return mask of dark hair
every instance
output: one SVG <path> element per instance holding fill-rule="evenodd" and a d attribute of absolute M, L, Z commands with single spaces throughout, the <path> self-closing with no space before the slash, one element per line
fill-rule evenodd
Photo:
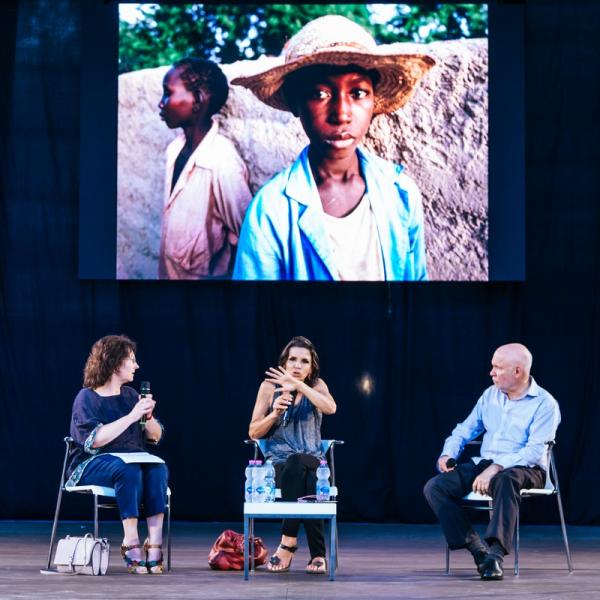
<path fill-rule="evenodd" d="M 110 380 L 112 375 L 130 355 L 136 351 L 136 343 L 124 335 L 108 335 L 96 341 L 92 347 L 84 368 L 84 376 L 83 383 L 84 387 L 92 388 L 96 388 L 103 385 Z"/>
<path fill-rule="evenodd" d="M 380 80 L 380 75 L 378 71 L 374 69 L 368 69 L 354 64 L 342 65 L 316 64 L 296 70 L 285 77 L 282 89 L 283 95 L 289 107 L 295 107 L 299 99 L 308 92 L 307 87 L 326 74 L 360 73 L 369 77 L 375 90 Z"/>
<path fill-rule="evenodd" d="M 311 357 L 311 371 L 305 382 L 309 387 L 314 387 L 319 377 L 320 371 L 320 362 L 315 348 L 311 341 L 302 336 L 294 336 L 282 351 L 279 357 L 279 365 L 284 367 L 288 359 L 291 348 L 297 347 L 309 350 Z"/>
<path fill-rule="evenodd" d="M 189 57 L 176 61 L 173 66 L 181 69 L 179 76 L 183 82 L 187 90 L 193 93 L 197 102 L 200 102 L 200 90 L 205 91 L 209 96 L 209 101 L 208 108 L 211 116 L 218 112 L 223 106 L 227 100 L 229 91 L 229 87 L 227 79 L 220 67 L 215 63 L 209 60 Z"/>

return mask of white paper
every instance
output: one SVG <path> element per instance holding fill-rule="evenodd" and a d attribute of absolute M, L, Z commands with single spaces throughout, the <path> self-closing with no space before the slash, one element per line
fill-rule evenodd
<path fill-rule="evenodd" d="M 133 452 L 129 453 L 107 453 L 113 456 L 118 457 L 126 463 L 164 463 L 163 459 L 157 456 L 151 454 L 147 452 Z"/>

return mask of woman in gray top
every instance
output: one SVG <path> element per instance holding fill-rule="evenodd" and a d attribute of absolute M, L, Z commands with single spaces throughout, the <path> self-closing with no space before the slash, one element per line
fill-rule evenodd
<path fill-rule="evenodd" d="M 330 415 L 336 413 L 336 404 L 325 383 L 319 376 L 319 359 L 313 344 L 306 337 L 296 336 L 288 343 L 280 354 L 278 367 L 267 370 L 266 377 L 259 389 L 248 433 L 252 439 L 267 438 L 266 458 L 272 460 L 275 467 L 277 485 L 281 488 L 283 500 L 295 501 L 300 497 L 315 493 L 316 483 L 316 470 L 322 457 L 320 428 L 323 414 Z M 282 526 L 281 542 L 266 568 L 271 572 L 284 572 L 289 570 L 293 555 L 297 548 L 297 539 L 300 523 L 299 519 L 284 519 Z M 309 519 L 304 522 L 311 558 L 305 571 L 310 574 L 326 574 L 325 546 L 322 520 Z"/>

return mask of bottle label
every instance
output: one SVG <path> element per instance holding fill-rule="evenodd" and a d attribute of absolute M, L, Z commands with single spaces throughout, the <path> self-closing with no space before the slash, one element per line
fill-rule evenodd
<path fill-rule="evenodd" d="M 330 486 L 328 485 L 320 485 L 318 486 L 317 487 L 317 496 L 321 498 L 326 498 L 328 499 L 330 495 Z"/>

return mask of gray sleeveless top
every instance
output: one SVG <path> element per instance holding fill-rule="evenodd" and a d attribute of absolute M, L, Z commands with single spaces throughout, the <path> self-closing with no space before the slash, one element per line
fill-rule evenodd
<path fill-rule="evenodd" d="M 322 412 L 315 407 L 304 395 L 297 405 L 291 405 L 289 409 L 289 417 L 287 425 L 283 426 L 283 414 L 270 430 L 266 438 L 265 456 L 276 464 L 285 462 L 290 455 L 300 453 L 312 455 L 320 459 L 324 458 L 321 448 L 321 432 Z M 281 393 L 276 392 L 273 398 L 273 402 Z"/>

